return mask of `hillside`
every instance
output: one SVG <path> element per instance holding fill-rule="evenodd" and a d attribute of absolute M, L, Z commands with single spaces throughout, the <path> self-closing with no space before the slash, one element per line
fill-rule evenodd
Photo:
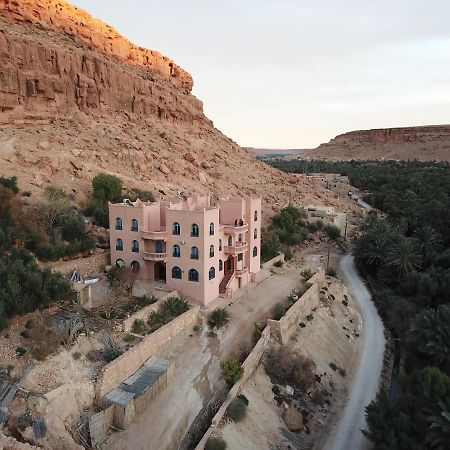
<path fill-rule="evenodd" d="M 359 159 L 380 159 L 411 160 L 416 159 L 426 161 L 433 160 L 450 161 L 450 125 L 438 125 L 434 126 L 428 126 L 397 128 L 377 129 L 348 132 L 337 136 L 329 142 L 310 151 L 307 156 L 320 159 L 326 158 L 336 160 Z"/>
<path fill-rule="evenodd" d="M 92 178 L 99 172 L 107 172 L 121 176 L 125 186 L 151 189 L 158 195 L 172 194 L 179 190 L 188 193 L 211 192 L 215 194 L 240 193 L 264 196 L 264 205 L 276 208 L 285 205 L 289 198 L 298 203 L 325 202 L 335 205 L 341 203 L 324 190 L 300 182 L 293 176 L 283 173 L 260 162 L 221 133 L 204 114 L 202 103 L 191 94 L 192 77 L 173 62 L 157 52 L 136 47 L 113 29 L 81 10 L 61 0 L 36 0 L 20 1 L 0 0 L 0 176 L 18 176 L 20 188 L 38 194 L 49 184 L 61 185 L 67 192 L 80 190 L 86 195 Z"/>

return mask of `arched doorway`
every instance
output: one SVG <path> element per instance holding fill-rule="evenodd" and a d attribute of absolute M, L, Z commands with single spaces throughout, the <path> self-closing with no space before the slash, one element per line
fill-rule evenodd
<path fill-rule="evenodd" d="M 225 270 L 226 274 L 233 273 L 234 271 L 234 257 L 230 255 L 226 261 L 225 264 Z"/>
<path fill-rule="evenodd" d="M 166 268 L 164 263 L 162 262 L 156 262 L 154 265 L 154 276 L 155 280 L 160 281 L 166 281 Z"/>

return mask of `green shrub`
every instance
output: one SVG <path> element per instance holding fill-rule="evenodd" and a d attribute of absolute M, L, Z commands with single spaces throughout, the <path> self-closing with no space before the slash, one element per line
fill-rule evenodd
<path fill-rule="evenodd" d="M 216 328 L 220 328 L 225 325 L 230 321 L 230 315 L 228 311 L 224 308 L 216 308 L 212 313 L 208 321 L 208 326 L 212 329 Z"/>
<path fill-rule="evenodd" d="M 271 234 L 267 234 L 262 236 L 261 249 L 261 257 L 264 262 L 268 261 L 274 257 L 279 253 L 280 247 L 280 242 L 277 236 Z"/>
<path fill-rule="evenodd" d="M 221 362 L 220 365 L 223 377 L 229 386 L 234 385 L 242 376 L 244 372 L 244 369 L 240 363 L 236 358 L 233 357 Z"/>
<path fill-rule="evenodd" d="M 22 196 L 27 197 L 29 197 L 33 194 L 32 193 L 31 191 L 23 191 L 22 194 Z"/>
<path fill-rule="evenodd" d="M 324 228 L 324 230 L 330 239 L 335 240 L 337 240 L 341 235 L 340 229 L 334 225 L 326 225 Z"/>
<path fill-rule="evenodd" d="M 308 281 L 314 274 L 314 272 L 309 268 L 305 269 L 300 272 L 301 277 L 306 281 Z"/>
<path fill-rule="evenodd" d="M 282 260 L 279 260 L 275 262 L 274 265 L 276 267 L 282 267 L 284 263 Z"/>
<path fill-rule="evenodd" d="M 228 408 L 227 412 L 229 416 L 233 421 L 238 422 L 242 421 L 245 418 L 247 409 L 247 405 L 242 399 L 238 398 L 236 398 L 231 402 L 229 407 Z"/>
<path fill-rule="evenodd" d="M 280 389 L 278 385 L 274 385 L 272 388 L 272 392 L 276 395 L 279 395 L 280 393 Z"/>
<path fill-rule="evenodd" d="M 243 394 L 239 394 L 236 398 L 242 400 L 248 407 L 249 402 L 248 398 Z"/>
<path fill-rule="evenodd" d="M 338 371 L 339 375 L 342 375 L 340 376 L 344 377 L 346 376 L 346 372 L 345 368 L 339 367 Z"/>
<path fill-rule="evenodd" d="M 342 304 L 347 307 L 349 306 L 347 305 L 349 305 L 347 300 L 342 300 Z"/>
<path fill-rule="evenodd" d="M 334 371 L 335 371 L 339 368 L 338 367 L 334 362 L 330 362 L 332 363 L 329 363 L 329 367 Z"/>
<path fill-rule="evenodd" d="M 332 267 L 329 267 L 326 272 L 326 275 L 332 277 L 336 277 L 337 275 L 336 269 Z"/>
<path fill-rule="evenodd" d="M 138 319 L 136 319 L 133 324 L 132 327 L 132 331 L 137 334 L 143 334 L 145 331 L 145 324 L 144 320 Z"/>
<path fill-rule="evenodd" d="M 20 357 L 24 356 L 26 354 L 27 350 L 23 347 L 19 347 L 21 346 L 17 347 L 15 351 L 17 356 Z"/>
<path fill-rule="evenodd" d="M 122 181 L 116 176 L 104 173 L 102 173 L 95 176 L 92 181 L 93 193 L 93 198 L 103 205 L 107 205 L 108 201 L 114 202 L 118 202 L 122 200 Z"/>
<path fill-rule="evenodd" d="M 285 315 L 286 311 L 286 310 L 285 306 L 281 303 L 279 302 L 273 307 L 272 312 L 272 319 L 275 320 L 279 320 Z"/>
<path fill-rule="evenodd" d="M 226 442 L 222 439 L 217 437 L 210 437 L 207 441 L 205 445 L 205 450 L 226 450 L 227 446 Z"/>
<path fill-rule="evenodd" d="M 1 177 L 0 178 L 0 185 L 8 189 L 14 193 L 18 193 L 19 189 L 17 185 L 17 178 L 18 177 L 14 176 L 9 178 Z"/>
<path fill-rule="evenodd" d="M 289 247 L 287 247 L 283 249 L 284 256 L 286 261 L 290 261 L 293 257 L 294 255 L 292 251 Z"/>
<path fill-rule="evenodd" d="M 80 359 L 81 355 L 82 354 L 78 351 L 74 351 L 76 352 L 72 353 L 72 356 L 74 360 L 76 360 Z"/>

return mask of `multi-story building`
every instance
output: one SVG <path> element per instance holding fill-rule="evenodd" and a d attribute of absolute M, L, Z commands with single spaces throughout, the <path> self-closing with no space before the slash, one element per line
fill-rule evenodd
<path fill-rule="evenodd" d="M 175 289 L 187 298 L 200 304 L 205 305 L 219 296 L 231 297 L 235 291 L 253 281 L 260 268 L 261 224 L 261 198 L 224 198 L 219 200 L 217 205 L 212 205 L 209 196 L 198 197 L 178 198 L 153 203 L 140 201 L 132 202 L 125 200 L 121 203 L 109 204 L 110 239 L 111 247 L 111 263 L 129 267 L 141 277 L 148 280 L 164 281 L 169 288 Z"/>

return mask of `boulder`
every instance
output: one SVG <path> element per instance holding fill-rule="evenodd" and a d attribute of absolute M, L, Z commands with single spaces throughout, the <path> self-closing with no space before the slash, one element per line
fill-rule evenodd
<path fill-rule="evenodd" d="M 286 411 L 284 415 L 284 421 L 288 429 L 293 432 L 297 432 L 302 430 L 304 426 L 303 422 L 303 418 L 301 414 L 295 407 L 291 406 L 286 410 Z"/>

